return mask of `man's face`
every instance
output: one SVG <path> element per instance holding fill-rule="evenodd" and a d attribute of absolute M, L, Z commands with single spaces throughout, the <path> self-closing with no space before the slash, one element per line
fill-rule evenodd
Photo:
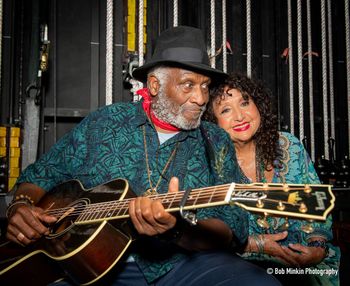
<path fill-rule="evenodd" d="M 193 129 L 198 127 L 200 123 L 200 119 L 204 111 L 209 99 L 209 90 L 210 78 L 206 76 L 190 71 L 179 68 L 166 68 L 164 76 L 157 95 L 152 102 L 152 109 L 155 115 L 160 119 L 181 129 L 188 130 Z"/>

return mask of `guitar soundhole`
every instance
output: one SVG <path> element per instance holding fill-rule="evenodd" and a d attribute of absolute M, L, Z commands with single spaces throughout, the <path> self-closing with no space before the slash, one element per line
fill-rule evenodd
<path fill-rule="evenodd" d="M 46 238 L 53 239 L 63 235 L 73 227 L 75 222 L 77 219 L 82 213 L 86 207 L 89 203 L 89 199 L 83 199 L 76 201 L 64 208 L 58 209 L 56 215 L 58 219 L 56 223 L 55 224 L 50 226 L 50 234 Z"/>

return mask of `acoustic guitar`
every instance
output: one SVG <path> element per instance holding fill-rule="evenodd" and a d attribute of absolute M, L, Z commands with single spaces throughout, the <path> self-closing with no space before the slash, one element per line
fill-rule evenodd
<path fill-rule="evenodd" d="M 58 185 L 44 196 L 37 205 L 44 209 L 46 213 L 57 218 L 57 222 L 50 226 L 50 234 L 46 236 L 29 246 L 23 247 L 12 242 L 6 241 L 0 247 L 0 285 L 46 285 L 67 276 L 77 284 L 88 285 L 97 281 L 110 271 L 121 259 L 134 239 L 128 228 L 128 205 L 134 196 L 127 181 L 123 179 L 117 179 L 90 189 L 85 189 L 79 181 L 74 180 Z M 184 192 L 151 195 L 150 198 L 160 200 L 168 212 L 175 212 L 181 209 L 186 211 L 209 207 L 224 205 L 236 205 L 252 212 L 258 212 L 269 215 L 324 221 L 334 206 L 335 198 L 329 185 L 273 184 L 256 183 L 252 184 L 232 184 L 193 189 L 189 194 L 185 203 L 183 203 Z"/>

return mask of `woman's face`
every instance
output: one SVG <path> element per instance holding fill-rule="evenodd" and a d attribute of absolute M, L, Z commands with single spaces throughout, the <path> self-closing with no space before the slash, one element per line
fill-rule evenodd
<path fill-rule="evenodd" d="M 226 96 L 222 99 L 218 98 L 214 101 L 213 106 L 214 114 L 217 119 L 218 125 L 229 133 L 230 136 L 234 143 L 246 143 L 252 140 L 252 138 L 257 131 L 260 125 L 261 120 L 260 118 L 260 114 L 255 104 L 252 99 L 245 100 L 242 96 L 241 92 L 236 89 L 231 89 L 225 88 L 226 93 L 230 94 L 230 96 Z"/>

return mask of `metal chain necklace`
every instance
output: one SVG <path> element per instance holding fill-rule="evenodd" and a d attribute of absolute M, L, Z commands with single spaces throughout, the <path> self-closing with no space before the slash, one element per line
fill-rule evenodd
<path fill-rule="evenodd" d="M 260 156 L 258 150 L 256 150 L 255 156 L 256 174 L 256 182 L 261 182 L 265 183 L 267 182 L 265 177 L 264 170 L 265 172 L 264 164 L 263 164 Z"/>
<path fill-rule="evenodd" d="M 151 171 L 149 165 L 148 151 L 147 147 L 145 126 L 142 126 L 143 130 L 143 137 L 145 154 L 145 158 L 147 170 L 148 179 L 150 187 L 150 188 L 146 190 L 144 194 L 145 196 L 157 194 L 157 189 L 168 167 L 175 156 L 176 152 L 177 152 L 178 144 L 180 142 L 177 142 L 175 147 L 170 156 L 163 169 L 155 186 L 153 187 L 152 181 L 151 178 Z"/>

